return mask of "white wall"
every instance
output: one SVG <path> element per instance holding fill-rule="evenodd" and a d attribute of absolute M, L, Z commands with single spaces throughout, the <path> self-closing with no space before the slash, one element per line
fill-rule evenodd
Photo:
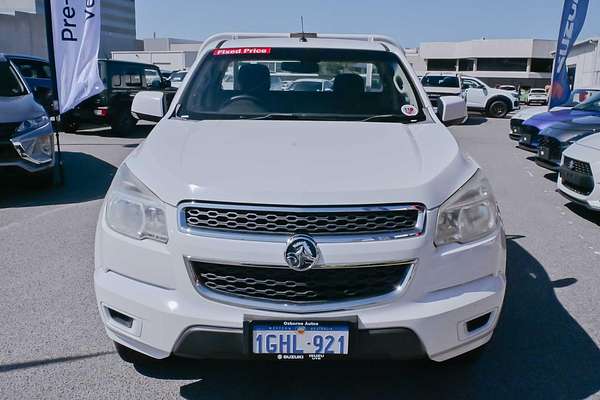
<path fill-rule="evenodd" d="M 11 53 L 16 53 L 43 57 L 47 57 L 47 48 L 45 28 L 45 18 L 41 15 L 21 12 L 17 12 L 13 15 L 0 14 L 0 52 Z"/>
<path fill-rule="evenodd" d="M 153 64 L 164 70 L 174 71 L 191 67 L 197 55 L 197 52 L 156 51 L 131 52 L 123 51 L 116 52 L 112 52 L 112 58 L 116 60 L 140 62 Z"/>
<path fill-rule="evenodd" d="M 597 40 L 581 42 L 574 47 L 567 61 L 567 65 L 572 66 L 576 66 L 576 70 L 574 88 L 600 87 L 600 47 Z"/>

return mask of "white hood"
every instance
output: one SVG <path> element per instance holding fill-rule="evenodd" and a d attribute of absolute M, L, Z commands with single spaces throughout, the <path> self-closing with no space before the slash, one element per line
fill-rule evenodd
<path fill-rule="evenodd" d="M 591 135 L 584 138 L 578 141 L 577 144 L 587 147 L 595 149 L 600 150 L 600 133 L 596 133 L 596 134 Z"/>
<path fill-rule="evenodd" d="M 404 125 L 395 123 L 288 121 L 245 121 L 194 121 L 166 119 L 159 123 L 143 144 L 128 158 L 127 163 L 134 174 L 165 202 L 175 205 L 184 200 L 287 205 L 350 205 L 421 202 L 430 208 L 437 207 L 470 178 L 475 173 L 477 166 L 472 160 L 463 156 L 455 140 L 445 127 L 434 123 Z"/>

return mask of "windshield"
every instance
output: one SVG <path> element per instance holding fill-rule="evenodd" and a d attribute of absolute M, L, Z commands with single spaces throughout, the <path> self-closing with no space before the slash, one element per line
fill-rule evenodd
<path fill-rule="evenodd" d="M 530 94 L 540 94 L 545 95 L 546 93 L 544 89 L 531 89 Z"/>
<path fill-rule="evenodd" d="M 458 77 L 453 76 L 426 75 L 422 80 L 423 86 L 434 87 L 459 88 L 460 86 Z"/>
<path fill-rule="evenodd" d="M 5 61 L 0 61 L 0 97 L 11 97 L 22 96 L 27 94 L 27 90 L 24 86 L 9 62 Z"/>
<path fill-rule="evenodd" d="M 182 82 L 184 79 L 187 73 L 188 72 L 183 71 L 181 72 L 176 72 L 171 75 L 170 80 L 173 82 Z"/>
<path fill-rule="evenodd" d="M 424 119 L 420 101 L 411 82 L 396 56 L 391 52 L 329 49 L 243 48 L 239 49 L 217 49 L 211 52 L 195 72 L 183 95 L 177 116 L 193 119 L 227 119 L 244 118 L 322 120 L 361 120 L 393 122 L 413 122 Z"/>
<path fill-rule="evenodd" d="M 593 96 L 584 102 L 578 105 L 573 108 L 575 110 L 589 111 L 596 112 L 600 112 L 600 93 L 598 93 Z"/>
<path fill-rule="evenodd" d="M 600 91 L 596 90 L 584 89 L 578 89 L 573 91 L 569 100 L 564 106 L 569 106 L 573 107 L 579 104 L 584 102 L 596 94 L 600 93 Z"/>

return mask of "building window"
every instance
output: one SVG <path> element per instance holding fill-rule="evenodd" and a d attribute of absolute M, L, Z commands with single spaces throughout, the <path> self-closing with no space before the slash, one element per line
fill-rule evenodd
<path fill-rule="evenodd" d="M 553 61 L 552 59 L 544 59 L 534 58 L 533 60 L 532 58 L 531 68 L 531 72 L 546 73 L 552 73 Z"/>
<path fill-rule="evenodd" d="M 477 71 L 514 71 L 523 72 L 527 71 L 527 67 L 528 61 L 526 58 L 479 58 L 477 61 Z"/>
<path fill-rule="evenodd" d="M 456 59 L 428 59 L 427 62 L 427 71 L 456 71 L 456 67 L 457 61 Z"/>
<path fill-rule="evenodd" d="M 460 59 L 459 62 L 459 71 L 473 71 L 474 67 L 474 60 L 472 59 Z"/>

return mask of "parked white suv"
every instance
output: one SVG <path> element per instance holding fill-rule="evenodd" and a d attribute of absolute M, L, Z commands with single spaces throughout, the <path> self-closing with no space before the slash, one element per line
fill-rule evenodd
<path fill-rule="evenodd" d="M 558 191 L 565 197 L 571 201 L 593 210 L 600 212 L 600 134 L 594 134 L 576 142 L 564 151 L 558 179 Z"/>
<path fill-rule="evenodd" d="M 527 98 L 527 104 L 530 105 L 534 104 L 547 105 L 548 103 L 548 95 L 545 89 L 538 89 L 534 88 L 529 91 Z"/>
<path fill-rule="evenodd" d="M 469 111 L 476 111 L 483 112 L 488 116 L 495 118 L 504 118 L 509 112 L 520 109 L 520 101 L 517 93 L 512 91 L 492 88 L 479 79 L 468 76 L 462 76 L 462 87 L 465 92 L 465 98 Z"/>
<path fill-rule="evenodd" d="M 476 78 L 454 73 L 428 73 L 421 79 L 426 92 L 434 103 L 439 96 L 448 95 L 460 95 L 465 98 L 468 111 L 482 112 L 491 117 L 498 118 L 503 118 L 510 112 L 520 108 L 520 105 L 517 93 L 505 90 L 491 88 L 482 81 Z"/>
<path fill-rule="evenodd" d="M 96 233 L 94 281 L 98 305 L 106 331 L 125 360 L 137 360 L 141 353 L 159 359 L 174 355 L 199 358 L 250 357 L 278 359 L 365 358 L 389 357 L 400 359 L 427 357 L 440 362 L 478 348 L 490 340 L 500 314 L 505 291 L 506 239 L 491 186 L 473 159 L 465 156 L 443 122 L 461 121 L 465 117 L 464 102 L 460 97 L 441 97 L 437 116 L 401 48 L 390 39 L 375 36 L 298 34 L 221 34 L 208 39 L 166 113 L 162 92 L 137 94 L 132 111 L 142 118 L 163 117 L 145 141 L 120 166 L 101 210 Z M 287 91 L 270 88 L 270 70 L 275 64 L 281 70 L 333 79 L 332 91 Z M 230 67 L 237 68 L 234 89 L 224 91 L 221 81 Z M 369 88 L 369 73 L 378 74 L 377 89 Z"/>

